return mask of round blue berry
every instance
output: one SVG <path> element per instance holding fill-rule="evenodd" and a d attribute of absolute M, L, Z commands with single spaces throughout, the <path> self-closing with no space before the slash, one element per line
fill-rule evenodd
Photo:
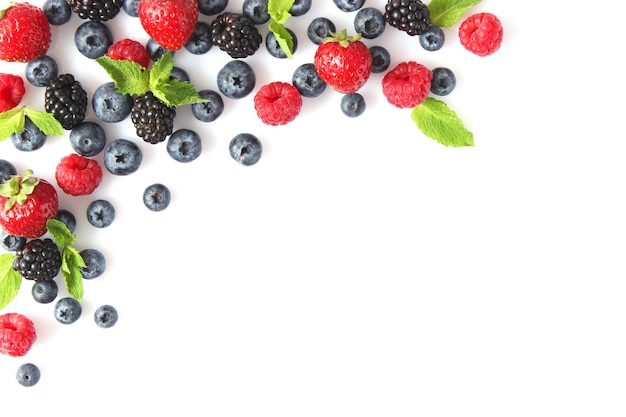
<path fill-rule="evenodd" d="M 25 387 L 31 387 L 35 385 L 39 382 L 41 375 L 40 369 L 35 365 L 31 363 L 26 363 L 19 366 L 17 370 L 16 375 L 17 382 L 21 385 Z"/>
<path fill-rule="evenodd" d="M 92 107 L 97 118 L 103 122 L 112 123 L 120 122 L 128 117 L 132 111 L 133 101 L 132 96 L 120 93 L 117 89 L 114 82 L 108 82 L 99 86 L 95 91 L 92 97 Z"/>
<path fill-rule="evenodd" d="M 104 166 L 111 174 L 123 176 L 131 174 L 137 171 L 141 164 L 143 156 L 141 149 L 135 142 L 125 139 L 116 139 L 111 142 L 105 147 L 104 154 Z"/>
<path fill-rule="evenodd" d="M 365 0 L 333 0 L 334 3 L 341 11 L 346 12 L 351 12 L 356 11 L 363 7 L 365 3 Z"/>
<path fill-rule="evenodd" d="M 138 17 L 138 13 L 139 1 L 141 0 L 123 0 L 122 5 L 123 10 L 130 16 L 133 17 Z"/>
<path fill-rule="evenodd" d="M 71 233 L 74 233 L 77 223 L 76 218 L 73 213 L 68 210 L 64 209 L 60 209 L 57 211 L 56 220 L 60 221 L 65 224 L 68 229 Z"/>
<path fill-rule="evenodd" d="M 349 94 L 345 94 L 342 98 L 341 103 L 341 109 L 344 114 L 349 117 L 352 118 L 360 116 L 365 111 L 366 105 L 364 98 L 361 94 L 357 93 L 353 93 Z"/>
<path fill-rule="evenodd" d="M 198 0 L 199 12 L 204 15 L 214 15 L 223 12 L 226 8 L 228 4 L 228 0 Z"/>
<path fill-rule="evenodd" d="M 432 78 L 430 91 L 434 94 L 440 96 L 445 96 L 451 93 L 454 89 L 456 85 L 456 78 L 454 72 L 448 68 L 442 67 L 437 67 L 432 70 Z"/>
<path fill-rule="evenodd" d="M 389 68 L 391 61 L 391 57 L 389 51 L 385 47 L 376 45 L 370 47 L 369 50 L 372 57 L 372 73 L 380 73 L 385 71 Z"/>
<path fill-rule="evenodd" d="M 54 312 L 54 316 L 56 320 L 60 323 L 65 324 L 72 324 L 76 322 L 80 317 L 82 313 L 82 307 L 80 303 L 75 299 L 71 297 L 66 297 L 59 299 L 55 305 Z"/>
<path fill-rule="evenodd" d="M 115 218 L 116 212 L 114 207 L 108 200 L 99 199 L 90 203 L 87 208 L 87 219 L 90 224 L 95 227 L 100 228 L 104 228 L 110 226 L 113 222 Z"/>
<path fill-rule="evenodd" d="M 85 157 L 92 157 L 100 153 L 104 148 L 106 144 L 106 134 L 104 128 L 98 123 L 90 121 L 85 121 L 72 129 L 69 136 L 71 146 L 76 153 Z"/>
<path fill-rule="evenodd" d="M 9 179 L 12 175 L 17 175 L 17 171 L 14 165 L 9 161 L 2 159 L 0 159 L 0 183 L 2 183 Z"/>
<path fill-rule="evenodd" d="M 25 77 L 33 86 L 40 87 L 48 86 L 51 80 L 57 77 L 58 73 L 58 65 L 55 59 L 48 55 L 44 55 L 27 63 L 25 69 Z"/>
<path fill-rule="evenodd" d="M 168 50 L 168 49 L 159 44 L 158 42 L 151 38 L 149 38 L 146 44 L 146 49 L 150 57 L 154 61 L 158 61 Z M 174 56 L 176 52 L 175 50 L 170 50 L 172 56 Z"/>
<path fill-rule="evenodd" d="M 42 9 L 50 25 L 57 26 L 63 25 L 69 21 L 72 15 L 72 11 L 69 2 L 66 0 L 46 0 L 42 6 Z"/>
<path fill-rule="evenodd" d="M 81 273 L 84 279 L 90 280 L 101 276 L 105 272 L 106 268 L 106 259 L 103 253 L 96 249 L 90 249 L 85 249 L 80 252 L 80 254 L 83 259 L 85 263 L 85 267 L 81 267 Z"/>
<path fill-rule="evenodd" d="M 170 157 L 179 162 L 186 163 L 190 162 L 198 158 L 202 152 L 202 141 L 200 135 L 195 131 L 188 129 L 180 129 L 172 133 L 168 139 L 166 146 L 167 151 Z"/>
<path fill-rule="evenodd" d="M 231 157 L 237 162 L 242 165 L 248 166 L 256 164 L 260 160 L 262 153 L 262 145 L 259 139 L 255 136 L 249 133 L 240 133 L 233 138 L 229 144 L 229 149 Z"/>
<path fill-rule="evenodd" d="M 317 17 L 311 21 L 307 28 L 307 36 L 314 44 L 318 45 L 327 37 L 331 36 L 331 32 L 334 33 L 336 32 L 336 27 L 334 23 L 329 19 L 325 17 Z"/>
<path fill-rule="evenodd" d="M 144 190 L 143 199 L 144 204 L 149 210 L 158 212 L 164 210 L 168 207 L 171 202 L 171 193 L 168 187 L 160 183 L 156 183 L 149 186 Z"/>
<path fill-rule="evenodd" d="M 276 58 L 283 59 L 287 58 L 287 54 L 283 50 L 277 40 L 276 35 L 272 32 L 268 32 L 265 44 L 266 48 L 270 55 Z M 292 46 L 292 53 L 295 53 L 298 45 L 297 37 L 295 33 L 291 29 L 285 28 L 287 32 L 291 35 L 293 43 Z"/>
<path fill-rule="evenodd" d="M 382 35 L 386 27 L 386 21 L 382 11 L 372 7 L 367 7 L 359 10 L 355 16 L 354 21 L 354 28 L 357 33 L 361 34 L 362 37 L 366 39 L 374 39 Z"/>
<path fill-rule="evenodd" d="M 5 229 L 0 228 L 0 246 L 6 251 L 10 252 L 14 252 L 23 248 L 27 242 L 27 238 L 10 234 L 4 230 Z"/>
<path fill-rule="evenodd" d="M 200 90 L 198 93 L 200 97 L 206 100 L 205 102 L 191 104 L 191 108 L 193 116 L 200 121 L 205 122 L 211 122 L 217 119 L 224 111 L 224 102 L 220 94 L 213 90 Z"/>
<path fill-rule="evenodd" d="M 15 133 L 11 135 L 11 139 L 14 146 L 20 151 L 29 152 L 37 150 L 43 147 L 48 137 L 26 116 L 23 130 L 19 133 Z"/>
<path fill-rule="evenodd" d="M 317 97 L 323 93 L 328 85 L 323 81 L 319 75 L 313 63 L 305 63 L 296 68 L 292 77 L 292 83 L 302 96 L 305 97 L 312 98 Z"/>
<path fill-rule="evenodd" d="M 101 328 L 110 328 L 116 324 L 118 320 L 119 316 L 118 312 L 113 306 L 109 305 L 102 305 L 95 310 L 94 315 L 94 320 L 97 326 Z"/>
<path fill-rule="evenodd" d="M 202 21 L 197 21 L 194 31 L 188 41 L 185 43 L 184 48 L 189 52 L 194 55 L 201 55 L 207 53 L 211 49 L 213 45 L 211 41 L 211 28 L 209 24 Z"/>
<path fill-rule="evenodd" d="M 31 293 L 35 301 L 42 304 L 46 304 L 50 303 L 55 300 L 58 294 L 58 284 L 53 280 L 48 280 L 44 281 L 35 282 L 31 290 Z"/>
<path fill-rule="evenodd" d="M 445 35 L 443 31 L 440 27 L 435 26 L 431 26 L 427 31 L 419 35 L 419 42 L 422 47 L 427 51 L 436 51 L 442 48 L 445 42 Z"/>
<path fill-rule="evenodd" d="M 83 23 L 76 29 L 74 39 L 76 47 L 81 54 L 90 59 L 95 59 L 105 55 L 109 48 L 113 43 L 113 36 L 111 30 L 104 23 L 96 21 L 88 21 Z"/>
<path fill-rule="evenodd" d="M 312 5 L 312 0 L 295 0 L 292 5 L 292 6 L 289 10 L 289 14 L 292 16 L 301 16 L 305 14 L 311 9 Z"/>
<path fill-rule="evenodd" d="M 254 24 L 259 25 L 265 24 L 269 21 L 271 17 L 268 10 L 268 0 L 244 0 L 243 5 L 243 14 L 249 18 Z"/>
<path fill-rule="evenodd" d="M 232 60 L 225 64 L 219 71 L 217 77 L 217 87 L 224 96 L 235 99 L 243 98 L 249 94 L 254 89 L 256 82 L 256 76 L 254 71 L 249 64 L 241 60 Z"/>

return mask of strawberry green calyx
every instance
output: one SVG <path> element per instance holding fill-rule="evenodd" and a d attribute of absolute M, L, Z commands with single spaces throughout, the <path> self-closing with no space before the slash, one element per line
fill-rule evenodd
<path fill-rule="evenodd" d="M 27 170 L 23 176 L 13 176 L 0 185 L 0 195 L 8 198 L 3 209 L 6 211 L 10 210 L 15 204 L 24 204 L 30 194 L 32 194 L 35 188 L 39 183 L 39 179 L 32 176 L 32 170 Z"/>
<path fill-rule="evenodd" d="M 348 47 L 351 43 L 359 41 L 361 38 L 361 34 L 357 33 L 356 35 L 350 36 L 347 34 L 347 30 L 345 28 L 340 32 L 335 33 L 331 32 L 330 35 L 332 35 L 327 37 L 322 40 L 323 43 L 337 42 L 343 47 Z"/>
<path fill-rule="evenodd" d="M 13 1 L 9 1 L 5 6 L 0 8 L 0 19 L 2 19 L 5 15 L 8 10 L 15 5 L 15 2 Z"/>
<path fill-rule="evenodd" d="M 173 63 L 171 51 L 167 51 L 149 70 L 135 62 L 126 60 L 115 60 L 105 56 L 95 59 L 107 72 L 114 82 L 119 92 L 133 96 L 145 94 L 149 91 L 169 106 L 176 107 L 187 104 L 206 102 L 189 82 L 170 78 L 173 67 Z"/>

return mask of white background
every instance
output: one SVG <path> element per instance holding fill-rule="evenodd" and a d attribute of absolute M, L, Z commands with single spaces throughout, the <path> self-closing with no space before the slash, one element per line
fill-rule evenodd
<path fill-rule="evenodd" d="M 454 69 L 459 82 L 455 91 L 444 99 L 475 135 L 475 148 L 447 148 L 422 135 L 410 119 L 410 110 L 399 110 L 386 103 L 379 86 L 383 74 L 375 74 L 361 91 L 368 105 L 365 115 L 350 120 L 339 111 L 340 94 L 328 89 L 321 98 L 307 99 L 297 120 L 283 127 L 266 127 L 254 114 L 252 96 L 239 100 L 226 99 L 224 116 L 209 125 L 194 120 L 188 107 L 179 109 L 175 128 L 194 128 L 203 136 L 203 156 L 188 165 L 173 161 L 162 145 L 141 144 L 145 159 L 139 172 L 123 178 L 107 174 L 94 195 L 77 198 L 60 194 L 60 207 L 72 210 L 78 219 L 76 248 L 98 248 L 108 257 L 106 275 L 86 283 L 82 318 L 68 327 L 55 322 L 52 305 L 35 304 L 26 281 L 16 299 L 1 312 L 17 311 L 30 317 L 38 328 L 38 341 L 24 358 L 0 357 L 0 407 L 3 415 L 59 415 L 68 412 L 97 416 L 137 414 L 203 415 L 219 417 L 474 416 L 626 416 L 626 353 L 624 283 L 626 145 L 623 125 L 623 12 L 612 2 L 555 1 L 535 2 L 485 0 L 463 16 L 488 10 L 501 18 L 505 33 L 501 50 L 483 59 L 464 50 L 457 39 L 458 24 L 446 30 L 447 43 L 441 52 L 424 52 L 416 40 L 388 26 L 382 37 L 366 43 L 388 47 L 394 64 L 408 60 Z M 257 88 L 268 81 L 289 81 L 297 65 L 312 61 L 315 48 L 305 35 L 311 19 L 323 15 L 351 31 L 354 14 L 340 12 L 330 0 L 315 1 L 310 13 L 287 22 L 300 41 L 293 60 L 275 60 L 263 49 L 245 60 L 257 71 Z M 53 44 L 48 53 L 59 62 L 60 72 L 72 72 L 90 94 L 109 78 L 98 65 L 76 52 L 72 34 L 81 22 L 75 15 L 66 26 L 52 28 Z M 72 151 L 67 137 L 50 137 L 43 149 L 30 153 L 16 151 L 9 139 L 0 144 L 0 157 L 52 181 L 57 160 Z M 230 58 L 215 47 L 200 58 L 181 49 L 174 57 L 176 65 L 188 71 L 197 89 L 216 88 L 215 74 Z M 229 139 L 243 131 L 256 134 L 265 146 L 261 161 L 251 168 L 238 165 L 228 155 Z M 97 230 L 85 221 L 85 207 L 96 198 L 110 199 L 118 211 L 111 227 Z M 142 205 L 142 189 L 158 181 L 170 186 L 174 199 L 166 212 L 152 213 Z M 138 21 L 122 13 L 108 24 L 117 40 L 129 37 L 145 42 L 148 38 Z M 25 362 L 37 363 L 43 374 L 38 386 L 24 389 L 15 380 L 16 367 Z M 116 326 L 103 331 L 93 323 L 93 312 L 101 304 L 115 305 L 121 316 Z M 134 138 L 130 120 L 106 126 L 108 139 Z M 43 89 L 27 85 L 26 105 L 43 110 Z M 24 64 L 0 64 L 0 72 L 23 74 Z M 239 11 L 241 2 L 231 1 L 228 10 Z M 384 7 L 381 1 L 367 1 L 365 6 Z"/>

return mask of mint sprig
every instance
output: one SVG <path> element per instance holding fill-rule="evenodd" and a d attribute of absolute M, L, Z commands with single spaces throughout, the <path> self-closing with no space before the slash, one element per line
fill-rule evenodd
<path fill-rule="evenodd" d="M 25 118 L 28 117 L 45 135 L 52 136 L 60 136 L 65 133 L 59 121 L 51 114 L 44 111 L 39 111 L 23 106 L 11 109 L 0 113 L 0 142 L 15 134 L 19 134 L 23 131 L 25 123 Z"/>
<path fill-rule="evenodd" d="M 279 45 L 288 58 L 292 58 L 294 43 L 291 35 L 284 26 L 284 25 L 291 16 L 289 12 L 296 0 L 269 0 L 268 5 L 268 12 L 271 19 L 268 25 L 268 29 L 274 34 Z"/>
<path fill-rule="evenodd" d="M 22 277 L 19 272 L 13 269 L 12 265 L 15 255 L 11 253 L 0 255 L 0 311 L 14 299 L 20 288 L 22 281 Z"/>
<path fill-rule="evenodd" d="M 427 136 L 446 146 L 459 147 L 470 146 L 474 146 L 473 133 L 466 129 L 463 124 L 454 111 L 449 108 L 445 103 L 437 99 L 428 96 L 423 102 L 413 108 L 411 115 L 413 120 L 421 131 Z"/>
<path fill-rule="evenodd" d="M 432 25 L 440 27 L 450 27 L 456 23 L 466 10 L 478 4 L 482 0 L 431 0 L 428 4 L 428 8 Z"/>
<path fill-rule="evenodd" d="M 61 271 L 64 278 L 68 293 L 77 300 L 81 301 L 84 294 L 82 268 L 86 267 L 84 260 L 78 251 L 73 247 L 76 237 L 63 222 L 56 219 L 49 219 L 46 224 L 48 231 L 62 251 L 62 262 Z"/>
<path fill-rule="evenodd" d="M 150 91 L 167 105 L 171 107 L 176 107 L 188 104 L 206 102 L 189 82 L 169 78 L 174 65 L 171 51 L 168 51 L 148 69 L 135 62 L 126 60 L 114 60 L 106 56 L 98 57 L 95 61 L 102 66 L 114 82 L 118 91 L 122 94 L 133 95 L 141 95 Z"/>

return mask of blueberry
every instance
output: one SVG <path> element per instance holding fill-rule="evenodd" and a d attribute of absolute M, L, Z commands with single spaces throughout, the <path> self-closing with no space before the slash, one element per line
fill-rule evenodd
<path fill-rule="evenodd" d="M 293 16 L 301 16 L 305 14 L 311 9 L 312 5 L 312 0 L 295 0 L 293 3 L 292 7 L 290 8 L 289 13 Z"/>
<path fill-rule="evenodd" d="M 177 79 L 181 81 L 188 82 L 190 82 L 190 77 L 188 73 L 183 69 L 179 67 L 173 67 L 170 73 L 170 79 Z"/>
<path fill-rule="evenodd" d="M 66 297 L 58 300 L 55 306 L 54 311 L 54 316 L 57 321 L 63 324 L 72 324 L 76 322 L 80 317 L 82 313 L 82 307 L 80 303 L 75 299 L 71 297 Z"/>
<path fill-rule="evenodd" d="M 108 200 L 99 199 L 90 203 L 87 208 L 87 219 L 90 224 L 95 227 L 100 228 L 104 228 L 110 226 L 114 221 L 116 212 L 114 207 Z"/>
<path fill-rule="evenodd" d="M 158 61 L 168 50 L 153 39 L 149 38 L 146 44 L 146 49 L 150 57 L 154 61 Z M 171 50 L 171 55 L 174 56 L 176 51 Z"/>
<path fill-rule="evenodd" d="M 326 89 L 327 85 L 320 77 L 313 63 L 305 63 L 296 68 L 293 74 L 292 83 L 302 96 L 311 98 L 320 96 Z"/>
<path fill-rule="evenodd" d="M 206 53 L 212 48 L 211 33 L 211 29 L 209 24 L 202 21 L 197 21 L 195 29 L 191 36 L 184 46 L 187 51 L 194 55 L 201 55 Z"/>
<path fill-rule="evenodd" d="M 342 97 L 341 104 L 341 109 L 344 114 L 349 117 L 354 118 L 359 116 L 365 111 L 366 105 L 364 98 L 361 94 L 357 93 L 350 94 L 346 94 Z"/>
<path fill-rule="evenodd" d="M 9 179 L 12 175 L 17 175 L 17 171 L 14 165 L 10 162 L 6 160 L 2 159 L 0 159 L 0 183 L 2 183 Z"/>
<path fill-rule="evenodd" d="M 439 27 L 435 26 L 431 26 L 427 31 L 419 35 L 419 43 L 425 50 L 430 51 L 436 51 L 442 48 L 445 42 L 445 36 L 443 30 Z"/>
<path fill-rule="evenodd" d="M 241 60 L 231 60 L 219 70 L 217 77 L 217 86 L 221 93 L 227 97 L 237 99 L 245 97 L 254 89 L 256 82 L 256 76 L 254 71 L 250 65 Z"/>
<path fill-rule="evenodd" d="M 128 175 L 137 171 L 141 164 L 143 155 L 140 147 L 134 142 L 124 139 L 116 139 L 108 144 L 105 148 L 104 155 L 104 164 L 106 169 L 111 173 L 115 175 Z"/>
<path fill-rule="evenodd" d="M 430 91 L 434 94 L 440 96 L 444 96 L 450 94 L 454 89 L 456 85 L 456 79 L 455 75 L 453 71 L 447 68 L 443 67 L 437 67 L 432 70 L 432 78 Z"/>
<path fill-rule="evenodd" d="M 334 3 L 341 11 L 346 12 L 352 12 L 362 8 L 365 3 L 365 0 L 333 0 Z"/>
<path fill-rule="evenodd" d="M 168 187 L 160 183 L 156 183 L 149 186 L 144 190 L 143 199 L 144 204 L 149 210 L 158 212 L 166 209 L 169 205 L 171 201 L 171 193 Z"/>
<path fill-rule="evenodd" d="M 287 56 L 280 46 L 274 33 L 270 31 L 267 35 L 265 44 L 266 48 L 270 55 L 276 58 L 282 59 L 287 58 Z M 291 29 L 285 28 L 292 38 L 293 42 L 292 53 L 295 53 L 298 44 L 296 35 Z"/>
<path fill-rule="evenodd" d="M 224 103 L 220 94 L 213 90 L 200 90 L 198 92 L 199 96 L 208 101 L 204 102 L 191 104 L 191 108 L 193 116 L 200 121 L 205 122 L 211 122 L 217 119 L 224 111 Z"/>
<path fill-rule="evenodd" d="M 85 249 L 80 252 L 80 254 L 84 261 L 86 266 L 81 268 L 81 273 L 84 279 L 90 280 L 101 276 L 105 272 L 106 268 L 106 259 L 103 253 L 96 249 Z"/>
<path fill-rule="evenodd" d="M 53 280 L 48 280 L 44 281 L 34 282 L 31 293 L 35 301 L 42 304 L 46 304 L 50 303 L 55 300 L 58 294 L 58 284 Z"/>
<path fill-rule="evenodd" d="M 248 166 L 256 164 L 260 160 L 262 153 L 262 145 L 259 139 L 255 136 L 249 133 L 240 133 L 232 139 L 229 145 L 230 156 L 237 162 L 242 165 Z"/>
<path fill-rule="evenodd" d="M 33 85 L 37 87 L 44 87 L 49 85 L 50 81 L 58 76 L 58 65 L 55 59 L 48 55 L 44 55 L 31 61 L 26 64 L 25 73 L 26 79 Z"/>
<path fill-rule="evenodd" d="M 76 47 L 81 54 L 91 59 L 95 59 L 105 55 L 109 48 L 113 43 L 113 36 L 111 30 L 104 23 L 96 21 L 88 21 L 83 23 L 76 29 L 74 39 Z"/>
<path fill-rule="evenodd" d="M 109 305 L 102 305 L 95 310 L 94 315 L 94 320 L 97 326 L 101 328 L 109 328 L 113 326 L 117 323 L 119 316 L 117 310 L 113 306 Z"/>
<path fill-rule="evenodd" d="M 92 107 L 97 118 L 103 122 L 112 123 L 120 122 L 128 117 L 132 111 L 133 101 L 132 96 L 120 93 L 117 89 L 114 82 L 108 82 L 99 86 L 95 91 L 92 97 Z"/>
<path fill-rule="evenodd" d="M 261 25 L 267 23 L 271 18 L 268 11 L 268 0 L 244 0 L 243 5 L 243 14 L 249 18 L 253 23 L 257 25 Z"/>
<path fill-rule="evenodd" d="M 46 0 L 43 5 L 42 9 L 50 25 L 57 26 L 63 25 L 69 21 L 72 15 L 72 11 L 69 2 L 66 0 Z"/>
<path fill-rule="evenodd" d="M 70 144 L 75 152 L 85 157 L 93 157 L 102 151 L 106 144 L 106 134 L 104 128 L 98 123 L 90 121 L 85 121 L 72 129 L 69 136 Z"/>
<path fill-rule="evenodd" d="M 67 227 L 72 233 L 74 232 L 77 224 L 76 219 L 76 218 L 73 213 L 68 210 L 64 209 L 59 209 L 57 212 L 56 219 L 64 223 Z"/>
<path fill-rule="evenodd" d="M 360 33 L 363 38 L 368 39 L 374 39 L 382 35 L 386 27 L 386 21 L 382 12 L 376 8 L 370 7 L 359 9 L 354 19 L 354 28 L 357 33 Z"/>
<path fill-rule="evenodd" d="M 133 17 L 138 17 L 138 11 L 139 1 L 141 0 L 123 0 L 122 5 L 123 10 L 130 16 Z"/>
<path fill-rule="evenodd" d="M 198 133 L 189 129 L 180 129 L 171 134 L 167 141 L 166 148 L 169 155 L 176 161 L 184 163 L 190 162 L 198 158 L 202 152 L 202 140 Z"/>
<path fill-rule="evenodd" d="M 372 73 L 380 73 L 385 71 L 389 68 L 391 61 L 391 57 L 389 51 L 385 47 L 379 46 L 371 46 L 369 49 L 373 61 L 372 68 Z"/>
<path fill-rule="evenodd" d="M 40 369 L 35 365 L 31 363 L 26 363 L 19 366 L 16 374 L 16 378 L 19 384 L 25 387 L 31 387 L 35 385 L 39 382 L 41 376 Z"/>
<path fill-rule="evenodd" d="M 318 45 L 327 37 L 331 36 L 331 32 L 334 33 L 336 32 L 336 27 L 334 23 L 329 19 L 324 17 L 319 17 L 314 19 L 313 19 L 307 28 L 307 36 L 314 44 Z"/>
<path fill-rule="evenodd" d="M 21 249 L 25 246 L 27 240 L 25 237 L 13 235 L 10 234 L 3 229 L 0 228 L 0 246 L 6 251 L 10 252 L 14 252 Z"/>
<path fill-rule="evenodd" d="M 29 152 L 37 150 L 44 146 L 47 136 L 26 116 L 23 130 L 19 133 L 12 134 L 11 139 L 15 147 L 20 151 Z"/>
<path fill-rule="evenodd" d="M 205 15 L 214 15 L 223 12 L 226 8 L 228 4 L 228 0 L 198 0 L 199 12 Z"/>

